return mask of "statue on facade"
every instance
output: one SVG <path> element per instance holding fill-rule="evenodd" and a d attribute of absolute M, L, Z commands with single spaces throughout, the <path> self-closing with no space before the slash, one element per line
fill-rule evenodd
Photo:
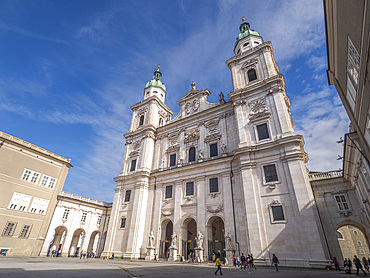
<path fill-rule="evenodd" d="M 224 96 L 225 95 L 221 92 L 220 91 L 219 98 L 220 96 L 220 101 L 221 103 L 225 103 Z"/>
<path fill-rule="evenodd" d="M 222 152 L 222 154 L 226 154 L 227 150 L 227 148 L 225 144 L 222 144 L 221 148 Z"/>
<path fill-rule="evenodd" d="M 177 235 L 174 231 L 171 237 L 172 239 L 171 243 L 171 247 L 176 247 L 177 243 Z"/>
<path fill-rule="evenodd" d="M 203 245 L 203 240 L 204 236 L 203 235 L 199 230 L 197 236 L 197 242 L 196 240 L 197 246 L 197 248 L 204 248 L 202 247 Z"/>
<path fill-rule="evenodd" d="M 155 241 L 154 233 L 155 232 L 151 231 L 149 237 L 149 245 L 147 246 L 152 247 L 154 246 L 154 239 Z"/>
<path fill-rule="evenodd" d="M 226 244 L 226 248 L 227 250 L 231 250 L 232 249 L 231 242 L 231 235 L 229 231 L 228 232 L 225 238 Z"/>
<path fill-rule="evenodd" d="M 204 156 L 202 151 L 200 149 L 198 155 L 198 160 L 201 161 L 204 159 Z"/>

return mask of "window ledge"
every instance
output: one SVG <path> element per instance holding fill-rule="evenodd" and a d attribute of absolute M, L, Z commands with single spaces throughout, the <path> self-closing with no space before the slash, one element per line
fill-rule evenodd
<path fill-rule="evenodd" d="M 211 192 L 213 193 L 208 193 L 209 196 L 213 198 L 215 198 L 221 193 L 219 192 Z"/>
<path fill-rule="evenodd" d="M 282 184 L 281 183 L 280 181 L 273 181 L 275 182 L 270 182 L 264 183 L 264 186 L 267 186 L 271 189 L 275 189 L 278 184 Z"/>
<path fill-rule="evenodd" d="M 350 217 L 348 216 L 352 215 L 352 211 L 348 209 L 349 210 L 341 210 L 336 212 L 341 216 L 346 217 Z"/>

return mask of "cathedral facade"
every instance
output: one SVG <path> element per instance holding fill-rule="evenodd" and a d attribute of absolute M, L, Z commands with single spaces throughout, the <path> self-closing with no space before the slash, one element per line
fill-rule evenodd
<path fill-rule="evenodd" d="M 193 252 L 200 261 L 211 260 L 214 252 L 230 258 L 240 252 L 253 254 L 257 263 L 270 264 L 273 253 L 284 259 L 283 265 L 306 267 L 324 265 L 326 261 L 315 203 L 306 168 L 307 156 L 304 150 L 303 136 L 295 134 L 289 109 L 290 101 L 285 91 L 285 84 L 274 58 L 271 42 L 264 42 L 258 32 L 251 30 L 248 23 L 244 22 L 240 25 L 240 33 L 234 46 L 235 55 L 225 62 L 231 72 L 233 91 L 228 95 L 229 101 L 225 101 L 221 92 L 219 102 L 211 103 L 206 98 L 212 93 L 207 89 L 197 89 L 195 83 L 191 83 L 191 90 L 177 102 L 182 107 L 176 116 L 165 103 L 166 88 L 161 79 L 159 68 L 144 89 L 143 100 L 131 107 L 133 112 L 130 130 L 125 136 L 126 145 L 121 172 L 115 179 L 117 183 L 103 255 L 114 253 L 116 257 L 135 259 L 167 258 L 176 261 L 187 257 Z"/>

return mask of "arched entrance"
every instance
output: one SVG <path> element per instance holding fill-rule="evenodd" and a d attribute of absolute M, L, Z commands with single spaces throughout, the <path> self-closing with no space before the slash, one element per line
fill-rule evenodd
<path fill-rule="evenodd" d="M 370 256 L 368 240 L 367 235 L 365 234 L 365 230 L 361 225 L 355 224 L 346 224 L 341 226 L 337 229 L 336 234 L 338 241 L 342 254 L 343 259 L 348 258 L 352 260 L 355 254 L 360 258 L 364 257 L 368 258 Z M 339 257 L 337 254 L 337 258 Z M 332 255 L 335 256 L 335 254 Z"/>
<path fill-rule="evenodd" d="M 99 231 L 95 231 L 91 234 L 87 250 L 88 253 L 94 253 L 96 256 L 98 246 L 98 242 L 99 242 L 100 235 Z"/>
<path fill-rule="evenodd" d="M 56 256 L 60 256 L 61 255 L 60 250 L 62 250 L 63 244 L 64 244 L 67 233 L 67 231 L 66 227 L 62 226 L 58 226 L 55 230 L 54 234 L 54 238 L 51 244 L 50 243 L 49 251 L 51 252 L 55 250 L 57 252 L 53 254 Z"/>
<path fill-rule="evenodd" d="M 162 222 L 161 229 L 161 237 L 159 251 L 159 258 L 168 258 L 169 256 L 169 248 L 171 245 L 171 237 L 173 233 L 173 224 L 171 220 L 166 220 Z"/>
<path fill-rule="evenodd" d="M 80 249 L 83 245 L 84 240 L 85 236 L 85 231 L 82 229 L 78 229 L 74 232 L 70 247 L 69 252 L 69 256 L 72 257 L 77 257 L 80 251 L 84 251 Z"/>
<path fill-rule="evenodd" d="M 208 220 L 207 227 L 208 249 L 208 260 L 211 261 L 215 259 L 213 255 L 213 252 L 216 256 L 218 252 L 220 255 L 222 260 L 226 255 L 224 250 L 225 248 L 225 229 L 224 222 L 221 218 L 217 216 L 213 216 Z"/>
<path fill-rule="evenodd" d="M 188 218 L 183 222 L 182 231 L 182 256 L 187 259 L 189 258 L 190 253 L 192 253 L 195 255 L 196 240 L 197 230 L 197 225 L 196 221 L 192 218 Z"/>

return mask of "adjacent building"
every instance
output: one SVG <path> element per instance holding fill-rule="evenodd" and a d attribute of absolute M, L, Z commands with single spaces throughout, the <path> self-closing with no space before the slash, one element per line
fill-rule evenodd
<path fill-rule="evenodd" d="M 40 255 L 45 256 L 56 255 L 66 257 L 75 257 L 79 255 L 83 252 L 99 257 L 104 247 L 109 221 L 110 212 L 112 204 L 66 192 L 62 192 L 57 197 L 57 205 L 47 233 L 43 247 Z"/>
<path fill-rule="evenodd" d="M 57 196 L 61 191 L 69 169 L 72 167 L 70 160 L 54 153 L 6 133 L 0 132 L 0 236 L 0 252 L 6 251 L 8 255 L 21 256 L 35 256 L 39 255 L 51 220 L 56 206 Z"/>

